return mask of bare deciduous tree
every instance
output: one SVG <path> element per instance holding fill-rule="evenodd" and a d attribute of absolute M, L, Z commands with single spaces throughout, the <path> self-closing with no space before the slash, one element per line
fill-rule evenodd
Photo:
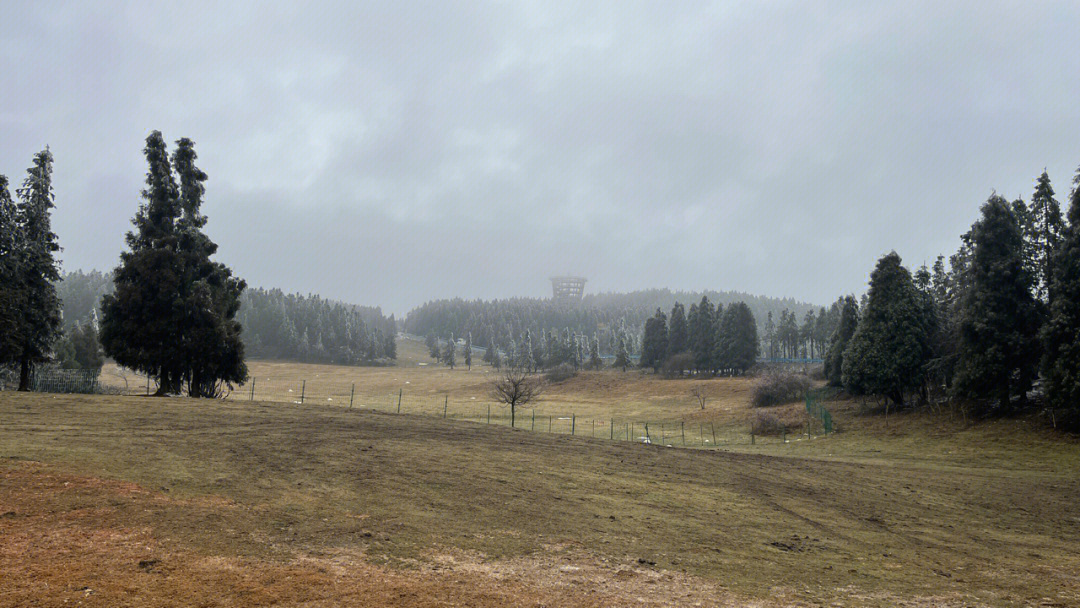
<path fill-rule="evenodd" d="M 700 410 L 704 410 L 706 402 L 708 395 L 706 388 L 703 386 L 696 386 L 690 391 L 692 396 L 696 399 L 700 406 Z"/>
<path fill-rule="evenodd" d="M 524 405 L 538 398 L 543 393 L 543 383 L 540 377 L 521 366 L 514 365 L 503 367 L 492 382 L 491 389 L 492 395 L 497 401 L 510 407 L 511 415 L 511 426 L 513 427 L 515 423 L 516 408 Z"/>

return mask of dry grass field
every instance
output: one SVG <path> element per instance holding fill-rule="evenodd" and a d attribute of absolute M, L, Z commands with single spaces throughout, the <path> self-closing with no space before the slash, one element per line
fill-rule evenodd
<path fill-rule="evenodd" d="M 670 381 L 639 370 L 622 371 L 607 370 L 600 372 L 581 372 L 571 380 L 549 385 L 538 402 L 518 412 L 518 425 L 569 434 L 573 417 L 577 434 L 604 436 L 621 433 L 623 438 L 644 436 L 642 423 L 650 422 L 650 431 L 666 426 L 657 433 L 675 442 L 676 433 L 687 434 L 687 445 L 712 444 L 714 432 L 726 444 L 749 442 L 750 413 L 746 407 L 754 381 L 749 378 Z M 399 364 L 392 367 L 358 367 L 257 360 L 247 362 L 253 380 L 228 396 L 233 401 L 275 401 L 299 404 L 303 393 L 303 405 L 326 404 L 396 412 L 400 394 L 402 413 L 421 413 L 442 416 L 445 410 L 449 418 L 487 422 L 490 409 L 491 423 L 509 425 L 510 411 L 492 401 L 490 386 L 496 372 L 478 359 L 471 370 L 459 366 L 452 370 L 431 360 L 423 343 L 414 339 L 398 339 Z M 108 365 L 103 372 L 102 384 L 132 394 L 146 394 L 146 379 Z M 709 392 L 705 410 L 701 409 L 691 391 L 700 385 Z M 616 427 L 614 434 L 611 428 L 614 419 Z"/>
<path fill-rule="evenodd" d="M 804 606 L 949 606 L 1080 606 L 1080 449 L 1075 441 L 1035 431 L 1022 419 L 975 425 L 921 415 L 867 416 L 854 401 L 833 404 L 841 432 L 829 437 L 744 445 L 722 450 L 689 450 L 525 431 L 428 416 L 400 415 L 336 406 L 104 396 L 0 394 L 0 606 L 48 605 L 561 606 L 715 605 Z"/>

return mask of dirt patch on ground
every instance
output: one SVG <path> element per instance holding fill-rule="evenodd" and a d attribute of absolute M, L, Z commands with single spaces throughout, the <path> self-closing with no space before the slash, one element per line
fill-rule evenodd
<path fill-rule="evenodd" d="M 718 586 L 683 575 L 650 569 L 619 567 L 554 547 L 550 557 L 489 562 L 481 555 L 462 552 L 438 553 L 409 570 L 368 564 L 363 555 L 338 550 L 319 554 L 299 554 L 285 561 L 205 554 L 186 546 L 153 526 L 131 526 L 133 512 L 150 512 L 170 521 L 167 511 L 191 511 L 204 520 L 228 524 L 227 510 L 240 507 L 215 497 L 179 500 L 127 483 L 66 474 L 39 463 L 21 462 L 0 469 L 0 606 L 172 606 L 176 605 L 431 606 L 540 606 L 721 605 L 774 606 L 775 602 L 737 600 Z M 201 532 L 214 535 L 212 525 Z"/>

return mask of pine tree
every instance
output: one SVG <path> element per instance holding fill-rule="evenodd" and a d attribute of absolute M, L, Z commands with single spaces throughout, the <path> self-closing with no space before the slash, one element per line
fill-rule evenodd
<path fill-rule="evenodd" d="M 1045 381 L 1047 398 L 1052 408 L 1065 410 L 1070 425 L 1080 428 L 1080 170 L 1078 168 L 1070 198 L 1068 214 L 1069 223 L 1064 233 L 1064 238 L 1053 259 L 1052 271 L 1050 276 L 1048 318 L 1042 334 L 1044 348 L 1042 371 Z"/>
<path fill-rule="evenodd" d="M 1048 296 L 1048 288 L 1051 277 L 1051 266 L 1055 252 L 1062 242 L 1065 227 L 1058 201 L 1054 198 L 1055 194 L 1045 169 L 1038 179 L 1029 210 L 1030 221 L 1023 223 L 1022 227 L 1026 228 L 1025 241 L 1029 243 L 1030 261 L 1029 266 L 1033 276 L 1034 294 L 1038 300 L 1045 302 Z"/>
<path fill-rule="evenodd" d="M 121 262 L 114 272 L 115 293 L 104 296 L 102 303 L 101 341 L 106 353 L 119 364 L 157 379 L 159 395 L 180 392 L 183 378 L 183 353 L 175 346 L 181 343 L 178 331 L 181 323 L 174 305 L 181 288 L 183 260 L 175 227 L 181 215 L 178 191 L 171 168 L 165 142 L 160 132 L 154 131 L 147 139 L 144 151 L 149 167 L 141 204 L 133 220 L 135 230 L 125 235 L 129 251 L 121 252 Z M 306 350 L 306 341 L 299 346 Z"/>
<path fill-rule="evenodd" d="M 470 331 L 466 336 L 466 340 L 464 348 L 464 362 L 470 372 L 471 371 L 472 355 L 472 335 Z"/>
<path fill-rule="evenodd" d="M 20 278 L 18 270 L 19 248 L 22 242 L 21 231 L 18 221 L 18 210 L 10 194 L 7 178 L 0 174 L 0 368 L 13 363 L 17 360 L 18 348 L 17 316 Z"/>
<path fill-rule="evenodd" d="M 914 285 L 909 271 L 902 266 L 900 256 L 893 252 L 879 260 L 871 276 L 868 299 L 857 328 L 843 354 L 842 369 L 843 383 L 848 392 L 882 394 L 898 404 L 904 404 L 904 393 L 922 387 L 923 367 L 930 355 L 928 328 L 921 295 Z"/>
<path fill-rule="evenodd" d="M 20 229 L 21 243 L 17 246 L 19 252 L 17 266 L 19 275 L 17 305 L 18 317 L 16 324 L 18 341 L 17 357 L 20 368 L 19 391 L 29 391 L 32 366 L 49 360 L 53 343 L 60 336 L 61 323 L 60 302 L 56 294 L 55 284 L 60 278 L 58 264 L 54 256 L 60 249 L 55 235 L 51 230 L 50 211 L 54 206 L 54 196 L 51 183 L 53 157 L 47 147 L 36 155 L 19 192 L 20 202 L 17 211 L 17 219 Z"/>
<path fill-rule="evenodd" d="M 202 231 L 208 221 L 201 211 L 207 175 L 195 165 L 196 155 L 193 142 L 188 138 L 178 139 L 173 161 L 180 184 L 179 195 L 181 214 L 176 226 L 184 270 L 179 299 L 183 303 L 180 327 L 183 373 L 191 397 L 218 396 L 222 391 L 222 384 L 229 389 L 246 381 L 248 376 L 241 333 L 242 329 L 236 317 L 240 307 L 240 296 L 246 286 L 245 282 L 233 276 L 229 268 L 210 259 L 218 247 Z M 326 350 L 320 332 L 315 349 L 322 359 Z M 373 352 L 370 358 L 377 358 L 378 352 Z"/>
<path fill-rule="evenodd" d="M 816 327 L 816 318 L 815 311 L 812 309 L 806 313 L 802 327 L 800 329 L 800 338 L 806 346 L 808 357 L 811 359 L 815 358 L 815 352 L 814 331 Z"/>
<path fill-rule="evenodd" d="M 502 358 L 499 353 L 498 349 L 493 339 L 486 354 L 489 354 L 489 363 L 496 370 L 501 368 L 502 364 Z"/>
<path fill-rule="evenodd" d="M 757 324 L 749 307 L 743 302 L 738 302 L 728 306 L 721 320 L 717 348 L 716 360 L 719 368 L 723 370 L 730 370 L 731 374 L 740 375 L 752 367 L 756 363 L 758 352 L 758 346 Z"/>
<path fill-rule="evenodd" d="M 717 332 L 715 314 L 715 308 L 705 295 L 697 306 L 691 306 L 691 313 L 688 319 L 688 339 L 694 358 L 696 368 L 700 371 L 709 371 L 714 369 L 715 339 Z"/>
<path fill-rule="evenodd" d="M 186 384 L 189 396 L 218 396 L 225 388 L 247 380 L 240 323 L 236 319 L 245 282 L 232 276 L 230 269 L 210 259 L 218 247 L 201 231 L 207 220 L 200 212 L 206 175 L 195 166 L 194 145 L 187 139 L 180 140 L 172 163 L 160 131 L 149 134 L 144 151 L 149 165 L 143 199 L 133 221 L 135 230 L 125 236 L 129 250 L 121 253 L 121 263 L 114 273 L 115 292 L 102 299 L 101 341 L 106 353 L 120 364 L 158 379 L 158 394 L 179 393 Z M 304 359 L 326 355 L 320 327 L 313 333 L 305 326 L 297 345 L 297 354 Z"/>
<path fill-rule="evenodd" d="M 454 336 L 451 332 L 447 341 L 447 344 L 443 352 L 443 356 L 442 359 L 443 361 L 452 371 L 456 363 L 456 345 Z"/>
<path fill-rule="evenodd" d="M 594 335 L 593 339 L 590 343 L 590 354 L 588 367 L 593 370 L 599 370 L 602 366 L 602 361 L 600 357 L 600 341 L 598 335 Z"/>
<path fill-rule="evenodd" d="M 1024 395 L 1028 390 L 1038 358 L 1038 312 L 1031 292 L 1032 278 L 1025 267 L 1021 229 L 1009 204 L 1001 196 L 993 195 L 982 208 L 982 218 L 971 228 L 973 251 L 969 267 L 970 284 L 963 294 L 959 311 L 959 359 L 954 390 L 959 394 L 970 397 L 997 397 L 1001 408 L 1008 409 L 1012 393 Z M 1018 376 L 1018 382 L 1011 381 L 1014 375 Z"/>
<path fill-rule="evenodd" d="M 673 307 L 670 314 L 667 344 L 667 357 L 686 352 L 688 348 L 688 330 L 686 317 L 684 308 L 681 303 L 676 302 Z"/>
<path fill-rule="evenodd" d="M 73 328 L 70 334 L 58 342 L 56 346 L 56 354 L 61 367 L 68 369 L 79 369 L 89 371 L 96 375 L 100 373 L 105 361 L 98 337 L 97 330 L 93 323 L 80 323 Z"/>
<path fill-rule="evenodd" d="M 842 376 L 843 354 L 859 323 L 859 315 L 858 304 L 854 297 L 849 295 L 843 298 L 843 306 L 841 310 L 839 325 L 831 337 L 824 365 L 824 371 L 829 384 L 833 386 L 842 386 Z"/>
<path fill-rule="evenodd" d="M 520 361 L 518 361 L 518 366 L 530 372 L 534 371 L 535 359 L 533 349 L 533 343 L 531 331 L 527 330 L 523 341 L 524 349 Z"/>
<path fill-rule="evenodd" d="M 776 336 L 776 327 L 773 318 L 773 314 L 771 310 L 767 313 L 767 318 L 765 326 L 765 332 L 766 356 L 770 359 L 774 359 L 777 357 Z"/>
<path fill-rule="evenodd" d="M 624 373 L 630 365 L 630 361 L 625 344 L 624 337 L 620 336 L 617 341 L 617 347 L 615 360 L 612 367 L 621 368 Z"/>
<path fill-rule="evenodd" d="M 646 321 L 644 329 L 642 351 L 640 362 L 641 367 L 652 367 L 654 372 L 658 371 L 666 356 L 668 350 L 667 346 L 668 334 L 666 315 L 658 308 L 653 316 Z"/>

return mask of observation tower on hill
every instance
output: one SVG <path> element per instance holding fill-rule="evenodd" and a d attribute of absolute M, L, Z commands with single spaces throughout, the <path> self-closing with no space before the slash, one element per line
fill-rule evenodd
<path fill-rule="evenodd" d="M 555 276 L 550 279 L 552 283 L 553 293 L 553 300 L 560 302 L 578 302 L 582 300 L 586 278 L 575 276 Z"/>

